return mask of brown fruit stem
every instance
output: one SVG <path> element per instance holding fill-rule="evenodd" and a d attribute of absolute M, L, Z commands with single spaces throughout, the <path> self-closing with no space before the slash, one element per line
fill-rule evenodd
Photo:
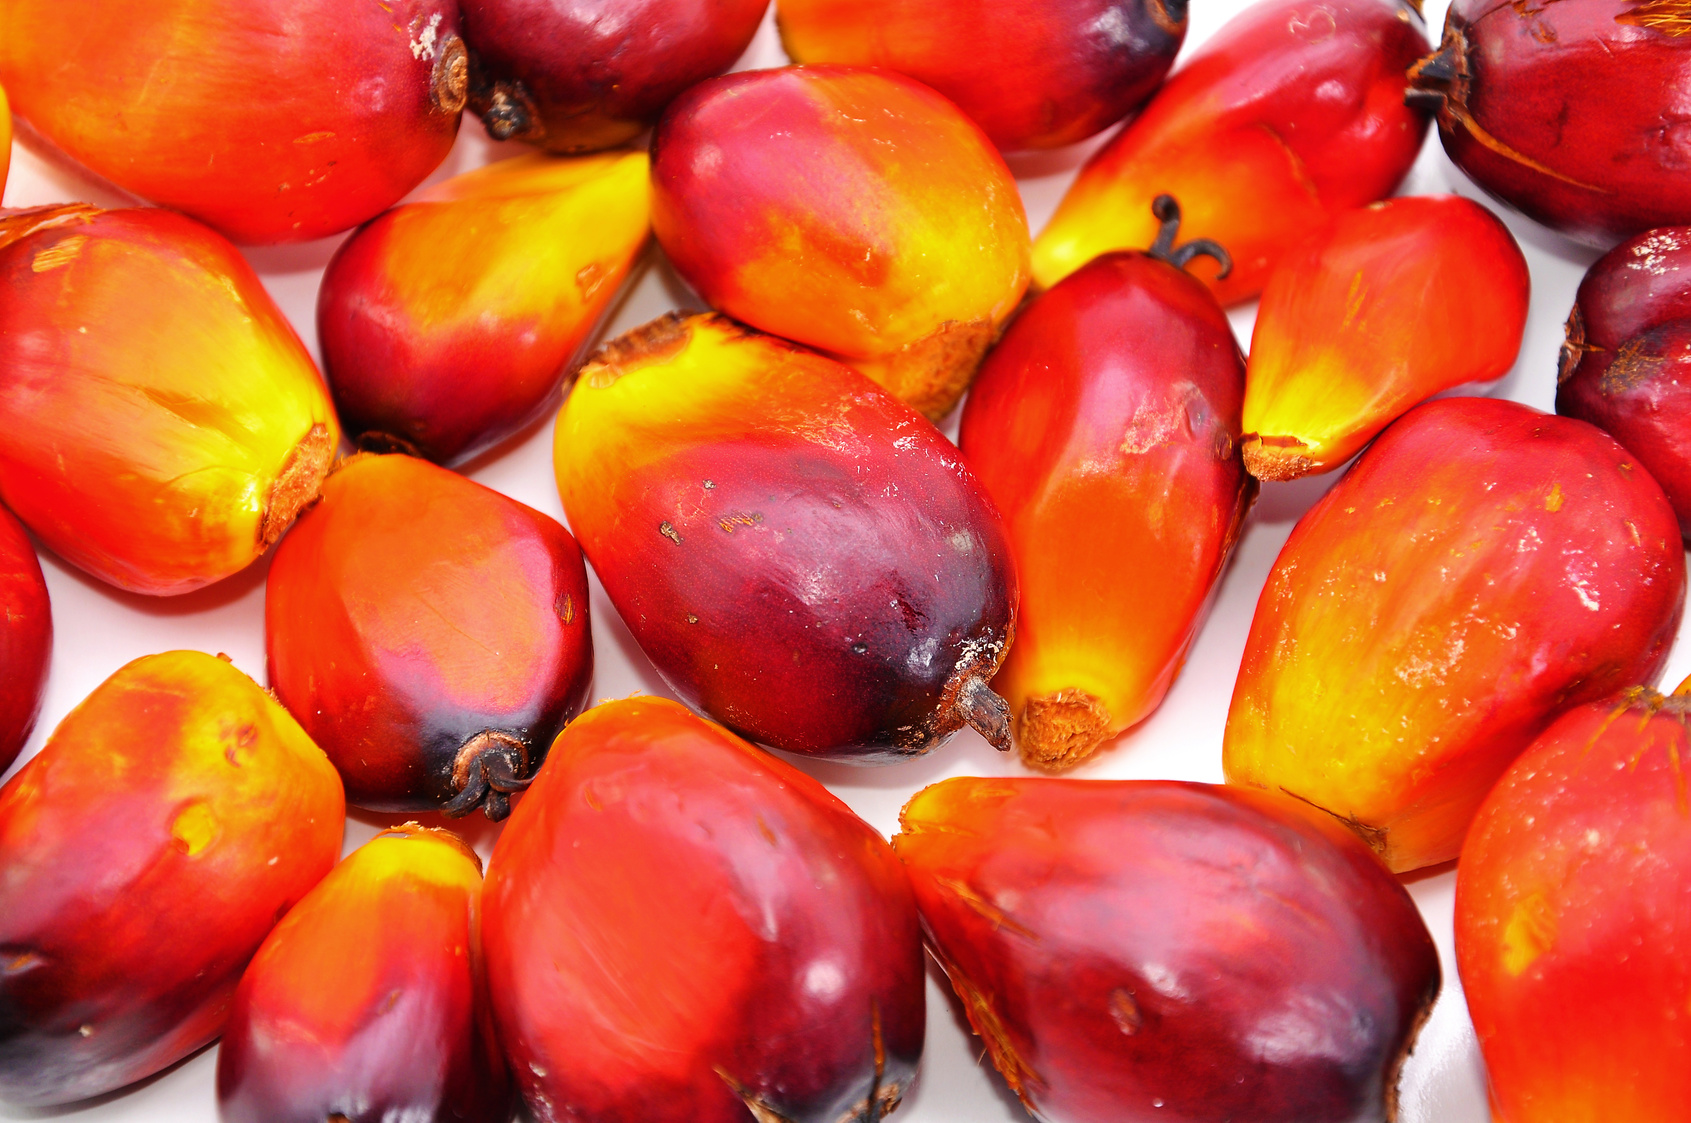
<path fill-rule="evenodd" d="M 984 678 L 974 675 L 965 680 L 958 690 L 955 709 L 965 722 L 979 733 L 999 751 L 1007 752 L 1011 749 L 1010 718 L 1008 703 L 991 689 Z"/>
<path fill-rule="evenodd" d="M 1048 770 L 1059 770 L 1073 766 L 1093 754 L 1110 736 L 1111 721 L 1108 709 L 1098 698 L 1083 690 L 1066 688 L 1054 693 L 1029 699 L 1017 719 L 1016 732 L 1023 760 L 1031 766 Z"/>
<path fill-rule="evenodd" d="M 335 442 L 325 424 L 315 423 L 290 452 L 270 490 L 260 530 L 261 542 L 266 549 L 278 540 L 302 510 L 316 501 L 334 458 Z"/>
<path fill-rule="evenodd" d="M 1195 239 L 1177 247 L 1176 242 L 1181 221 L 1181 212 L 1177 201 L 1171 194 L 1157 195 L 1152 204 L 1153 214 L 1161 224 L 1158 235 L 1146 252 L 1151 256 L 1182 269 L 1194 258 L 1201 255 L 1212 257 L 1221 266 L 1215 278 L 1224 280 L 1232 271 L 1232 260 L 1225 248 L 1210 239 Z"/>
<path fill-rule="evenodd" d="M 529 772 L 528 746 L 518 737 L 501 731 L 485 730 L 469 739 L 460 750 L 453 767 L 453 783 L 459 793 L 442 807 L 442 813 L 450 819 L 465 816 L 481 805 L 488 820 L 498 822 L 508 816 L 510 809 L 508 794 L 526 790 L 534 778 Z"/>

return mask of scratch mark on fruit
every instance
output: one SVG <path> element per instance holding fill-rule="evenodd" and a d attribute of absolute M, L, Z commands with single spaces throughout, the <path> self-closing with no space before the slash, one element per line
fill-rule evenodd
<path fill-rule="evenodd" d="M 599 262 L 590 262 L 575 273 L 575 282 L 584 302 L 592 299 L 594 295 L 604 284 L 608 274 Z"/>
<path fill-rule="evenodd" d="M 39 274 L 70 264 L 77 258 L 88 239 L 86 235 L 71 235 L 52 246 L 38 252 L 34 257 L 31 264 L 32 272 Z"/>
<path fill-rule="evenodd" d="M 1005 930 L 1034 942 L 1038 942 L 1038 936 L 1031 930 L 1013 920 L 1004 911 L 985 899 L 963 880 L 936 876 L 935 880 L 943 888 L 949 891 L 970 910 L 990 921 L 996 930 Z"/>
<path fill-rule="evenodd" d="M 1360 313 L 1367 297 L 1367 293 L 1364 287 L 1364 276 L 1362 271 L 1358 270 L 1353 276 L 1345 303 L 1345 313 L 1340 327 L 1349 328 Z"/>
<path fill-rule="evenodd" d="M 795 1123 L 791 1119 L 777 1112 L 751 1090 L 733 1077 L 721 1066 L 713 1065 L 713 1071 L 745 1105 L 757 1123 Z"/>

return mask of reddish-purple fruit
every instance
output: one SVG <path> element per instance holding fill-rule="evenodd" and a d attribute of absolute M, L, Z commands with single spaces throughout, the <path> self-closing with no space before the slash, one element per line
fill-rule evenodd
<path fill-rule="evenodd" d="M 1665 491 L 1674 508 L 1683 534 L 1691 535 L 1691 226 L 1656 229 L 1623 243 L 1593 265 L 1582 282 L 1566 327 L 1556 402 L 1557 413 L 1590 422 L 1607 431 L 1640 460 Z"/>
<path fill-rule="evenodd" d="M 53 633 L 48 592 L 37 556 L 21 524 L 4 508 L 0 506 L 0 773 L 9 767 L 23 747 L 38 716 L 48 672 Z"/>

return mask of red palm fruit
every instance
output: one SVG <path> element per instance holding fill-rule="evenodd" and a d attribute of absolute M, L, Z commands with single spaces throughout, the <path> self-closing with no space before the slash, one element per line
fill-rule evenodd
<path fill-rule="evenodd" d="M 481 862 L 455 834 L 410 823 L 381 833 L 340 863 L 297 904 L 267 937 L 240 980 L 218 1056 L 218 1111 L 224 1123 L 378 1123 L 393 1120 L 505 1123 L 512 1115 L 510 1079 L 494 1036 L 479 944 Z"/>
<path fill-rule="evenodd" d="M 473 52 L 470 104 L 495 138 L 528 140 L 555 152 L 583 152 L 628 143 L 656 122 L 666 106 L 688 87 L 726 71 L 748 47 L 768 5 L 768 0 L 460 0 L 464 34 Z"/>
<path fill-rule="evenodd" d="M 914 1076 L 923 1046 L 925 995 L 919 923 L 909 885 L 889 845 L 818 782 L 665 699 L 632 698 L 596 706 L 567 728 L 495 848 L 485 888 L 484 941 L 497 1027 L 520 1089 L 540 1123 L 568 1120 L 639 1120 L 643 1123 L 739 1123 L 750 1118 L 789 1123 L 873 1123 L 895 1108 Z"/>
<path fill-rule="evenodd" d="M 1248 1119 L 1255 1123 L 1343 1123 L 1395 1113 L 1397 1072 L 1440 988 L 1437 949 L 1409 896 L 1351 833 L 1281 796 L 1179 782 L 954 778 L 921 790 L 904 807 L 894 845 L 909 873 L 928 940 L 998 1070 L 1032 1113 L 1050 1123 L 1183 1123 Z"/>
<path fill-rule="evenodd" d="M 1002 749 L 1010 747 L 1007 711 L 988 685 L 1013 637 L 1017 598 L 1015 575 L 1001 519 L 954 447 L 924 419 L 847 367 L 713 315 L 684 318 L 672 314 L 613 341 L 584 368 L 558 420 L 554 465 L 565 510 L 613 604 L 665 681 L 684 699 L 751 739 L 793 752 L 876 763 L 920 755 L 969 723 Z"/>
<path fill-rule="evenodd" d="M 0 773 L 10 766 L 26 742 L 38 716 L 48 673 L 53 633 L 48 591 L 37 556 L 21 524 L 0 506 Z"/>
<path fill-rule="evenodd" d="M 1442 47 L 1410 71 L 1410 101 L 1437 112 L 1441 139 L 1450 158 L 1484 190 L 1536 220 L 1593 245 L 1606 246 L 1652 227 L 1691 222 L 1691 162 L 1686 159 L 1679 91 L 1691 82 L 1691 19 L 1682 0 L 1588 0 L 1573 4 L 1454 0 L 1447 11 Z"/>
<path fill-rule="evenodd" d="M 1286 792 L 1329 812 L 1358 830 L 1396 872 L 1454 859 L 1475 809 L 1508 765 L 1559 712 L 1659 674 L 1683 610 L 1686 576 L 1676 521 L 1662 490 L 1624 449 L 1592 426 L 1491 399 L 1458 398 L 1429 401 L 1390 427 L 1294 529 L 1266 582 L 1249 635 L 1225 731 L 1224 761 L 1228 782 Z"/>
<path fill-rule="evenodd" d="M 1458 872 L 1455 915 L 1456 954 L 1467 1000 L 1489 1073 L 1494 1117 L 1499 1123 L 1673 1123 L 1684 1120 L 1691 1084 L 1691 811 L 1685 776 L 1691 703 L 1684 686 L 1669 699 L 1643 687 L 1565 713 L 1520 756 L 1483 803 L 1463 846 Z"/>
<path fill-rule="evenodd" d="M 796 62 L 880 67 L 900 72 L 929 85 L 956 103 L 1002 150 L 1043 149 L 1079 142 L 1116 122 L 1148 98 L 1170 68 L 1187 32 L 1187 0 L 989 0 L 985 3 L 925 0 L 778 0 L 778 23 L 787 54 Z"/>
<path fill-rule="evenodd" d="M 1413 405 L 1457 385 L 1500 378 L 1515 363 L 1524 333 L 1531 285 L 1526 261 L 1509 230 L 1486 208 L 1458 196 L 1395 198 L 1345 213 L 1282 260 L 1265 289 L 1252 338 L 1243 414 L 1245 466 L 1260 479 L 1283 480 L 1334 470 Z"/>
<path fill-rule="evenodd" d="M 658 240 L 677 269 L 712 306 L 755 327 L 815 348 L 859 370 L 932 419 L 952 409 L 1028 286 L 1027 220 L 1014 179 L 983 133 L 951 103 L 918 82 L 889 72 L 818 66 L 739 73 L 699 84 L 675 102 L 660 124 L 653 141 L 653 225 Z"/>
<path fill-rule="evenodd" d="M 61 1104 L 108 1092 L 161 1070 L 220 1035 L 241 973 L 273 925 L 336 863 L 345 823 L 341 782 L 320 750 L 272 697 L 227 662 L 198 652 L 178 651 L 136 659 L 111 676 L 62 721 L 45 746 L 0 791 L 0 1040 L 0 1100 L 22 1105 Z"/>
<path fill-rule="evenodd" d="M 1663 487 L 1676 511 L 1682 534 L 1691 534 L 1691 345 L 1691 227 L 1655 229 L 1623 243 L 1593 265 L 1582 282 L 1566 329 L 1556 401 L 1557 413 L 1594 423 L 1620 441 Z"/>
<path fill-rule="evenodd" d="M 1404 70 L 1428 49 L 1421 18 L 1409 0 L 1262 0 L 1238 15 L 1188 59 L 1129 125 L 1085 166 L 1033 246 L 1035 283 L 1047 288 L 1100 253 L 1149 245 L 1158 229 L 1149 209 L 1156 195 L 1171 194 L 1183 205 L 1187 233 L 1227 246 L 1235 267 L 1224 279 L 1206 269 L 1199 273 L 1223 305 L 1255 297 L 1280 259 L 1340 212 L 1388 196 L 1408 171 L 1422 145 L 1428 117 L 1403 105 Z"/>
<path fill-rule="evenodd" d="M 650 234 L 648 160 L 644 153 L 628 152 L 569 160 L 538 155 L 502 161 L 447 181 L 373 221 L 344 243 L 325 272 L 316 317 L 335 404 L 349 432 L 368 445 L 405 448 L 442 463 L 459 463 L 521 429 L 553 403 L 565 372 L 609 310 Z"/>
<path fill-rule="evenodd" d="M 488 819 L 501 820 L 509 811 L 508 793 L 525 788 L 551 740 L 584 703 L 593 669 L 585 567 L 573 536 L 555 520 L 492 490 L 413 457 L 362 455 L 347 462 L 325 482 L 324 496 L 280 547 L 268 574 L 265 614 L 270 685 L 340 770 L 351 803 L 381 811 L 443 810 L 461 816 L 484 804 Z"/>
<path fill-rule="evenodd" d="M 1157 708 L 1183 661 L 1256 490 L 1237 453 L 1244 364 L 1225 314 L 1200 282 L 1168 261 L 1143 253 L 1111 253 L 1096 259 L 1030 304 L 989 357 L 963 411 L 960 446 L 1004 516 L 1014 550 L 1021 595 L 1016 641 L 993 685 L 1009 702 L 1023 759 L 1046 768 L 1071 765 Z"/>
<path fill-rule="evenodd" d="M 198 218 L 240 243 L 266 243 L 314 239 L 352 227 L 393 204 L 438 166 L 453 145 L 466 88 L 466 61 L 453 0 L 403 0 L 351 5 L 335 0 L 261 0 L 231 5 L 218 0 L 157 0 L 141 5 L 114 5 L 103 0 L 9 0 L 0 11 L 0 81 L 8 86 L 20 115 L 71 157 L 130 192 Z"/>
<path fill-rule="evenodd" d="M 226 240 L 193 221 L 160 209 L 102 211 L 76 204 L 0 215 L 0 431 L 0 499 L 55 552 L 101 580 L 135 592 L 177 595 L 235 573 L 259 557 L 316 495 L 341 436 L 328 394 L 306 350 L 247 262 Z"/>

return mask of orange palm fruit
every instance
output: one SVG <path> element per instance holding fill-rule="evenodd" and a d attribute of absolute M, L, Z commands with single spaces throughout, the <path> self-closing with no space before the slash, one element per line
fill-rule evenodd
<path fill-rule="evenodd" d="M 1559 712 L 1659 674 L 1684 608 L 1686 574 L 1676 518 L 1662 490 L 1624 449 L 1594 427 L 1504 401 L 1455 397 L 1425 403 L 1388 428 L 1342 480 L 1298 522 L 1275 564 L 1257 605 L 1226 724 L 1224 762 L 1228 782 L 1286 792 L 1327 811 L 1357 829 L 1394 871 L 1405 871 L 1455 858 L 1477 806 L 1508 765 Z"/>
<path fill-rule="evenodd" d="M 75 204 L 0 215 L 0 430 L 0 497 L 55 553 L 104 581 L 135 592 L 177 595 L 235 573 L 257 559 L 316 495 L 341 438 L 328 393 L 303 345 L 245 260 L 225 239 L 190 219 L 160 209 L 108 210 Z"/>
<path fill-rule="evenodd" d="M 323 754 L 280 705 L 230 663 L 198 652 L 176 651 L 135 660 L 117 671 L 64 719 L 43 748 L 0 791 L 0 1034 L 0 1100 L 25 1106 L 67 1103 L 107 1092 L 160 1071 L 221 1034 L 241 972 L 273 926 L 336 863 L 345 823 L 341 781 Z"/>
<path fill-rule="evenodd" d="M 964 408 L 959 440 L 966 458 L 1002 512 L 1014 548 L 1021 598 L 1016 639 L 993 685 L 1011 706 L 1017 743 L 1025 760 L 1042 767 L 1070 766 L 1156 709 L 1180 668 L 1256 490 L 1239 459 L 1238 440 L 1245 365 L 1224 312 L 1202 284 L 1169 260 L 1143 253 L 1111 253 L 1096 259 L 1029 304 L 989 357 Z M 1170 210 L 1170 241 L 1179 217 Z"/>
<path fill-rule="evenodd" d="M 11 0 L 0 8 L 0 82 L 9 88 L 18 113 L 69 156 L 130 192 L 198 218 L 240 243 L 313 240 L 352 227 L 393 204 L 442 162 L 456 135 L 467 84 L 466 54 L 457 34 L 458 6 L 450 0 L 408 0 L 350 5 L 334 0 L 260 0 L 232 5 L 216 0 L 156 0 L 140 5 L 113 5 L 102 0 Z"/>
<path fill-rule="evenodd" d="M 9 104 L 4 88 L 0 86 L 0 193 L 3 193 L 8 174 L 11 155 L 12 125 Z"/>
<path fill-rule="evenodd" d="M 384 811 L 442 810 L 462 816 L 481 806 L 494 821 L 508 813 L 510 793 L 525 788 L 554 736 L 584 703 L 593 670 L 586 573 L 580 550 L 568 530 L 549 517 L 455 473 L 409 456 L 365 454 L 344 463 L 326 482 L 322 501 L 307 513 L 278 550 L 269 573 L 264 614 L 270 685 L 339 769 L 352 804 Z"/>
<path fill-rule="evenodd" d="M 1163 193 L 1180 200 L 1189 235 L 1214 240 L 1229 249 L 1234 267 L 1224 279 L 1206 266 L 1198 272 L 1224 305 L 1255 297 L 1282 256 L 1340 212 L 1388 196 L 1409 171 L 1426 133 L 1428 116 L 1404 105 L 1405 70 L 1429 49 L 1418 7 L 1409 0 L 1262 0 L 1241 12 L 1190 56 L 1132 121 L 1084 167 L 1033 246 L 1035 284 L 1047 288 L 1102 252 L 1148 246 L 1158 231 L 1150 203 Z"/>
<path fill-rule="evenodd" d="M 480 950 L 481 862 L 454 833 L 409 824 L 382 832 L 336 866 L 275 926 L 242 976 L 217 1056 L 218 1109 L 224 1123 L 381 1123 L 388 1120 L 459 1120 L 468 1123 L 507 1123 L 513 1110 L 510 1079 L 493 1033 Z"/>
<path fill-rule="evenodd" d="M 988 685 L 1014 635 L 1018 588 L 1001 518 L 953 445 L 926 420 L 848 367 L 715 315 L 671 315 L 615 339 L 584 367 L 558 419 L 554 463 L 564 508 L 609 597 L 656 669 L 678 695 L 748 738 L 791 752 L 877 763 L 923 754 L 969 724 L 1003 750 L 1010 746 L 1007 710 Z"/>
<path fill-rule="evenodd" d="M 540 1120 L 637 1120 L 641 1123 L 847 1123 L 882 1119 L 895 1108 L 914 1077 L 923 1047 L 926 999 L 919 919 L 905 874 L 887 842 L 814 779 L 665 699 L 633 698 L 597 705 L 566 729 L 496 845 L 485 886 L 483 926 L 489 985 L 502 1044 L 528 1106 Z"/>
<path fill-rule="evenodd" d="M 1530 286 L 1527 263 L 1511 233 L 1488 209 L 1459 196 L 1395 198 L 1341 214 L 1329 227 L 1287 255 L 1271 275 L 1256 320 L 1246 378 L 1243 455 L 1247 469 L 1263 480 L 1284 480 L 1335 469 L 1413 405 L 1457 385 L 1494 379 L 1507 372 L 1517 357 L 1526 323 Z"/>
<path fill-rule="evenodd" d="M 1004 161 L 975 124 L 930 88 L 891 72 L 814 65 L 731 74 L 699 84 L 675 100 L 653 137 L 653 222 L 657 239 L 679 272 L 711 306 L 764 331 L 804 344 L 858 369 L 932 419 L 953 408 L 1028 285 L 1029 234 L 1019 191 Z"/>
<path fill-rule="evenodd" d="M 514 433 L 554 404 L 564 374 L 609 311 L 649 237 L 649 162 L 644 152 L 619 153 L 561 160 L 537 154 L 505 160 L 448 180 L 366 225 L 341 246 L 325 273 L 317 306 L 319 337 L 335 405 L 350 435 L 365 445 L 406 448 L 440 463 L 459 463 Z"/>
<path fill-rule="evenodd" d="M 1686 792 L 1691 702 L 1684 684 L 1671 698 L 1642 687 L 1567 712 L 1520 756 L 1485 800 L 1461 849 L 1455 904 L 1456 953 L 1467 1003 L 1486 1063 L 1496 1123 L 1675 1123 L 1684 1119 L 1691 1090 L 1691 803 Z"/>
<path fill-rule="evenodd" d="M 35 725 L 48 675 L 53 632 L 48 590 L 35 551 L 19 521 L 0 506 L 0 773 L 9 767 L 23 747 Z"/>

